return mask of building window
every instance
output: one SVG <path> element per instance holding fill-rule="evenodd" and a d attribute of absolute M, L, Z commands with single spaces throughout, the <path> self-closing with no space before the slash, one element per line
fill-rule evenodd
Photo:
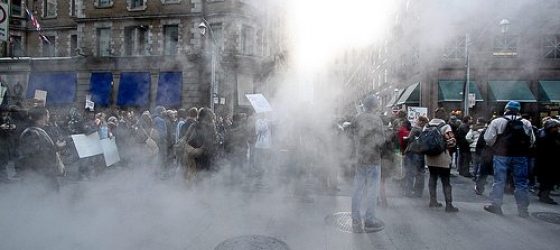
<path fill-rule="evenodd" d="M 47 17 L 45 18 L 51 17 L 55 17 L 56 15 L 56 0 L 44 0 L 43 5 L 43 17 Z"/>
<path fill-rule="evenodd" d="M 463 36 L 459 36 L 454 39 L 447 44 L 444 50 L 444 58 L 456 59 L 459 58 L 465 58 L 465 48 L 466 50 L 465 43 L 465 37 Z"/>
<path fill-rule="evenodd" d="M 177 53 L 178 37 L 178 25 L 165 25 L 164 28 L 164 55 L 176 55 Z"/>
<path fill-rule="evenodd" d="M 42 50 L 42 56 L 45 57 L 54 57 L 56 56 L 55 52 L 56 44 L 56 37 L 54 36 L 45 36 L 47 40 L 48 41 L 42 41 L 43 45 Z"/>
<path fill-rule="evenodd" d="M 144 7 L 145 3 L 144 0 L 130 0 L 130 9 L 134 9 Z"/>
<path fill-rule="evenodd" d="M 556 59 L 560 58 L 560 35 L 548 35 L 550 36 L 545 36 L 543 40 L 544 53 L 544 57 L 547 58 L 552 58 Z"/>
<path fill-rule="evenodd" d="M 180 3 L 181 0 L 162 0 L 162 3 L 165 4 L 173 4 Z"/>
<path fill-rule="evenodd" d="M 263 36 L 263 32 L 264 31 L 260 30 L 258 32 L 257 30 L 256 39 L 257 39 L 256 44 L 256 55 L 259 56 L 263 56 L 263 51 L 264 51 L 263 47 L 264 45 Z"/>
<path fill-rule="evenodd" d="M 104 8 L 111 7 L 113 4 L 113 0 L 96 0 L 94 1 L 95 7 L 100 8 Z"/>
<path fill-rule="evenodd" d="M 22 40 L 22 36 L 17 36 L 13 35 L 15 36 L 11 36 L 10 41 L 10 46 L 11 56 L 14 57 L 20 57 L 24 56 L 24 53 Z"/>
<path fill-rule="evenodd" d="M 211 28 L 213 33 L 215 42 L 219 52 L 223 50 L 223 30 L 222 25 L 221 23 L 217 23 L 215 24 L 211 24 Z"/>
<path fill-rule="evenodd" d="M 241 50 L 241 54 L 246 55 L 253 55 L 254 53 L 254 29 L 250 27 L 243 27 L 242 30 Z"/>
<path fill-rule="evenodd" d="M 77 35 L 71 35 L 70 38 L 70 55 L 73 56 L 77 56 L 77 43 L 78 39 Z"/>
<path fill-rule="evenodd" d="M 70 16 L 74 17 L 75 15 L 76 17 L 76 0 L 71 0 L 70 5 Z"/>
<path fill-rule="evenodd" d="M 12 0 L 11 3 L 11 14 L 12 16 L 16 16 L 21 17 L 23 13 L 22 6 L 22 0 Z"/>
<path fill-rule="evenodd" d="M 97 52 L 98 56 L 110 56 L 111 54 L 111 48 L 110 44 L 111 38 L 111 33 L 110 35 L 111 29 L 109 28 L 98 28 L 97 31 L 97 46 L 98 50 Z"/>
<path fill-rule="evenodd" d="M 148 49 L 148 27 L 144 26 L 135 26 L 131 27 L 126 27 L 124 31 L 124 56 L 143 55 L 147 55 Z"/>
<path fill-rule="evenodd" d="M 494 41 L 494 50 L 493 55 L 496 56 L 517 56 L 517 36 L 504 34 L 505 35 L 500 35 L 495 38 Z"/>

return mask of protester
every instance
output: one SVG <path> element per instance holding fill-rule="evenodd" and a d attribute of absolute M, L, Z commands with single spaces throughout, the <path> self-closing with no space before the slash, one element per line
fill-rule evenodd
<path fill-rule="evenodd" d="M 23 131 L 19 138 L 19 158 L 17 161 L 22 178 L 36 179 L 40 182 L 43 181 L 47 188 L 58 191 L 59 185 L 56 177 L 62 174 L 63 170 L 60 166 L 61 162 L 57 154 L 57 147 L 53 141 L 43 129 L 49 121 L 49 113 L 47 109 L 43 107 L 35 107 L 28 111 L 30 119 L 34 124 Z"/>
<path fill-rule="evenodd" d="M 217 137 L 215 123 L 215 115 L 209 108 L 202 108 L 198 113 L 198 117 L 197 122 L 192 124 L 187 131 L 185 136 L 187 145 L 187 176 L 188 181 L 192 180 L 202 173 L 208 174 L 211 169 L 214 155 L 217 144 Z"/>
<path fill-rule="evenodd" d="M 425 166 L 424 155 L 419 151 L 417 139 L 425 126 L 428 124 L 429 120 L 424 116 L 420 116 L 417 120 L 406 138 L 407 146 L 404 153 L 405 178 L 404 183 L 404 191 L 406 196 L 413 197 L 422 197 L 425 179 L 424 177 L 425 171 Z"/>
<path fill-rule="evenodd" d="M 487 145 L 484 139 L 484 134 L 486 133 L 487 127 L 490 123 L 490 121 L 487 121 L 484 128 L 481 131 L 476 143 L 475 154 L 478 160 L 478 164 L 475 168 L 475 185 L 474 190 L 476 195 L 482 195 L 484 192 L 486 184 L 486 180 L 488 176 L 493 174 L 493 148 Z"/>
<path fill-rule="evenodd" d="M 12 139 L 15 135 L 14 133 L 17 127 L 10 115 L 9 109 L 2 106 L 0 109 L 0 182 L 8 182 L 9 180 L 8 176 L 7 169 L 8 162 L 12 159 L 15 154 L 14 152 L 15 148 L 14 140 Z"/>
<path fill-rule="evenodd" d="M 528 177 L 529 165 L 527 155 L 530 147 L 534 144 L 535 138 L 532 131 L 532 126 L 529 121 L 521 118 L 520 113 L 521 106 L 519 102 L 515 101 L 510 101 L 506 104 L 504 115 L 493 120 L 490 124 L 484 136 L 487 145 L 492 146 L 494 150 L 493 165 L 494 163 L 494 182 L 490 196 L 491 204 L 483 207 L 486 211 L 497 214 L 503 214 L 501 207 L 502 205 L 504 189 L 508 170 L 512 171 L 515 188 L 515 198 L 517 203 L 518 215 L 521 217 L 528 217 L 529 196 L 528 195 Z"/>
<path fill-rule="evenodd" d="M 560 121 L 553 119 L 545 121 L 543 128 L 539 130 L 536 142 L 536 173 L 539 183 L 540 183 L 538 196 L 540 202 L 553 205 L 559 204 L 550 197 L 550 193 L 555 185 L 560 184 L 560 169 L 558 166 L 558 157 L 560 154 L 560 135 L 559 131 L 560 127 Z"/>
<path fill-rule="evenodd" d="M 447 148 L 444 151 L 436 155 L 426 155 L 425 160 L 430 172 L 429 185 L 428 184 L 429 189 L 430 199 L 429 207 L 440 207 L 443 205 L 437 201 L 436 187 L 438 178 L 441 180 L 446 204 L 445 211 L 448 212 L 459 212 L 458 208 L 454 207 L 452 203 L 452 187 L 450 183 L 450 168 L 451 158 Z M 428 125 L 424 129 L 425 132 L 429 129 L 438 129 L 441 135 L 446 142 L 448 148 L 451 147 L 455 147 L 456 143 L 452 129 L 450 125 L 446 124 L 447 113 L 444 108 L 440 108 L 435 111 L 435 118 L 429 121 Z"/>
<path fill-rule="evenodd" d="M 476 175 L 478 172 L 479 163 L 480 159 L 480 155 L 476 153 L 476 146 L 481 133 L 484 129 L 486 125 L 486 121 L 482 118 L 478 118 L 476 122 L 466 135 L 465 138 L 466 141 L 469 145 L 469 149 L 472 160 L 474 167 L 473 174 L 474 172 L 473 178 L 476 179 Z"/>
<path fill-rule="evenodd" d="M 372 96 L 368 96 L 363 103 L 366 112 L 358 114 L 351 123 L 351 128 L 353 132 L 356 149 L 357 164 L 355 170 L 352 200 L 352 223 L 354 230 L 361 231 L 362 227 L 362 218 L 364 219 L 364 229 L 367 231 L 382 227 L 382 223 L 377 219 L 375 210 L 379 187 L 381 167 L 381 148 L 386 140 L 384 133 L 384 126 L 381 118 L 373 112 L 379 105 L 376 97 Z M 365 217 L 362 217 L 361 211 L 361 205 L 364 198 L 366 199 L 366 206 Z"/>
<path fill-rule="evenodd" d="M 471 129 L 472 117 L 466 115 L 462 120 L 461 125 L 457 128 L 456 137 L 457 143 L 457 147 L 459 151 L 458 158 L 458 169 L 459 175 L 470 178 L 473 177 L 470 171 L 470 164 L 472 156 L 471 157 L 470 144 L 466 138 L 468 133 Z"/>

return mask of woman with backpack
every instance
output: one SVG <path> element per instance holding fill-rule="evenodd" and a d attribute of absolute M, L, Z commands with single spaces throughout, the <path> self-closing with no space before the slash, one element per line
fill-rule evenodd
<path fill-rule="evenodd" d="M 424 116 L 419 116 L 410 132 L 405 139 L 407 145 L 404 154 L 405 175 L 404 186 L 404 191 L 406 196 L 419 198 L 422 197 L 424 186 L 424 180 L 425 166 L 424 155 L 420 152 L 417 139 L 425 126 L 430 121 Z"/>
<path fill-rule="evenodd" d="M 438 150 L 426 153 L 425 158 L 426 165 L 428 166 L 430 174 L 429 183 L 428 187 L 429 187 L 430 200 L 429 207 L 442 207 L 442 204 L 437 201 L 436 187 L 438 178 L 441 180 L 446 204 L 445 211 L 448 212 L 459 212 L 458 208 L 454 207 L 452 203 L 452 188 L 450 182 L 450 168 L 451 158 L 447 148 L 452 147 L 456 147 L 456 142 L 450 125 L 446 124 L 447 112 L 442 108 L 438 108 L 435 112 L 435 118 L 431 120 L 423 130 L 421 137 L 425 134 L 435 135 L 435 131 L 439 132 L 437 136 L 442 136 L 439 138 L 434 138 L 434 141 L 443 139 L 445 145 L 442 151 Z"/>

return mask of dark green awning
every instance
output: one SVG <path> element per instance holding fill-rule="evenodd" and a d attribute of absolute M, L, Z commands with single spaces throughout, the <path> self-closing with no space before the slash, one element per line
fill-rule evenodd
<path fill-rule="evenodd" d="M 439 97 L 438 102 L 460 102 L 464 100 L 463 94 L 463 90 L 465 81 L 461 80 L 440 80 L 438 86 L 439 84 Z M 480 93 L 479 89 L 474 81 L 469 81 L 469 93 L 475 94 L 476 101 L 483 101 L 482 95 Z"/>
<path fill-rule="evenodd" d="M 526 81 L 488 81 L 488 96 L 490 101 L 497 102 L 507 102 L 511 100 L 522 102 L 537 102 L 533 94 L 529 88 Z"/>
<path fill-rule="evenodd" d="M 420 99 L 420 83 L 416 83 L 411 85 L 405 90 L 396 103 L 397 105 L 406 104 L 418 104 Z"/>
<path fill-rule="evenodd" d="M 540 94 L 540 100 L 538 101 L 545 102 L 556 102 L 556 103 L 560 102 L 560 81 L 539 81 Z"/>

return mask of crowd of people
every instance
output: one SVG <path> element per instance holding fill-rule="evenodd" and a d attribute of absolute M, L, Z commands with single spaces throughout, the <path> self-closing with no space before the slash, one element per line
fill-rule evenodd
<path fill-rule="evenodd" d="M 422 116 L 411 122 L 403 110 L 390 118 L 380 115 L 376 97 L 368 97 L 363 102 L 363 112 L 337 126 L 337 132 L 331 131 L 338 146 L 332 145 L 317 137 L 326 136 L 310 128 L 300 128 L 299 146 L 294 146 L 298 165 L 307 166 L 306 162 L 318 162 L 319 158 L 332 159 L 316 155 L 319 147 L 347 156 L 334 160 L 343 172 L 349 165 L 353 169 L 352 216 L 354 227 L 372 230 L 383 226 L 375 216 L 375 205 L 387 206 L 385 183 L 398 162 L 394 152 L 401 153 L 405 174 L 400 184 L 404 196 L 421 198 L 424 192 L 426 168 L 429 173 L 428 183 L 429 207 L 437 208 L 445 206 L 436 199 L 438 178 L 442 184 L 446 212 L 459 212 L 452 202 L 451 169 L 456 167 L 460 176 L 474 179 L 474 194 L 483 195 L 489 174 L 494 176 L 489 205 L 483 207 L 488 212 L 500 214 L 504 192 L 514 193 L 520 217 L 528 217 L 529 191 L 538 192 L 539 201 L 548 204 L 558 204 L 549 195 L 560 182 L 560 174 L 555 157 L 560 153 L 560 122 L 557 117 L 547 117 L 542 120 L 543 128 L 537 128 L 521 115 L 520 103 L 513 101 L 508 102 L 503 115 L 489 119 L 466 116 L 461 119 L 442 108 L 435 110 L 432 120 Z M 57 177 L 65 174 L 65 165 L 77 166 L 79 179 L 90 179 L 104 172 L 106 167 L 102 156 L 79 158 L 70 135 L 79 134 L 90 135 L 96 133 L 100 139 L 113 138 L 119 150 L 121 160 L 117 165 L 125 167 L 152 166 L 155 174 L 164 180 L 181 173 L 186 183 L 193 183 L 227 165 L 232 174 L 249 169 L 254 172 L 263 171 L 260 166 L 272 163 L 271 138 L 271 123 L 260 114 L 236 113 L 231 118 L 217 116 L 209 108 L 168 109 L 159 105 L 150 111 L 142 111 L 111 109 L 98 113 L 87 109 L 82 113 L 76 108 L 51 113 L 41 104 L 27 110 L 13 107 L 0 109 L 0 181 L 5 182 L 36 176 L 44 178 L 49 186 L 58 189 Z M 15 176 L 9 177 L 5 169 L 9 161 L 14 162 Z M 363 199 L 368 204 L 363 221 L 360 207 Z M 334 176 L 328 176 L 322 180 L 329 183 L 333 181 L 336 189 L 336 170 Z M 307 148 L 302 146 L 313 141 L 317 143 Z M 292 144 L 297 140 L 290 137 Z"/>
<path fill-rule="evenodd" d="M 52 113 L 40 104 L 26 110 L 16 107 L 4 108 L 0 109 L 0 181 L 5 182 L 26 178 L 31 175 L 45 177 L 54 188 L 58 188 L 56 179 L 65 173 L 66 166 L 76 166 L 79 179 L 90 179 L 100 175 L 107 169 L 102 155 L 83 158 L 79 158 L 70 135 L 81 134 L 90 135 L 96 132 L 100 139 L 111 138 L 115 140 L 121 160 L 116 164 L 121 167 L 152 166 L 154 173 L 164 180 L 182 172 L 186 181 L 192 182 L 213 171 L 224 161 L 229 161 L 233 167 L 241 168 L 249 165 L 248 151 L 267 147 L 262 142 L 266 136 L 258 134 L 269 129 L 264 119 L 255 126 L 255 121 L 245 113 L 239 113 L 230 118 L 216 117 L 213 111 L 207 108 L 196 108 L 172 110 L 159 105 L 151 111 L 147 110 L 139 113 L 133 110 L 110 109 L 97 113 L 89 109 L 81 112 L 77 108 L 59 109 Z M 9 176 L 6 167 L 10 161 L 14 163 L 15 176 Z"/>
<path fill-rule="evenodd" d="M 503 115 L 486 119 L 481 117 L 475 120 L 469 116 L 465 116 L 461 119 L 442 108 L 436 109 L 431 120 L 423 116 L 418 117 L 414 122 L 408 120 L 406 112 L 400 110 L 391 121 L 392 128 L 389 134 L 383 133 L 384 129 L 376 117 L 375 112 L 376 102 L 374 97 L 370 96 L 363 101 L 364 111 L 345 126 L 354 134 L 357 161 L 354 179 L 354 190 L 352 200 L 352 214 L 354 231 L 374 231 L 382 226 L 382 222 L 375 216 L 375 207 L 377 203 L 383 205 L 384 165 L 386 142 L 395 142 L 402 156 L 405 175 L 401 182 L 402 194 L 408 197 L 422 198 L 425 187 L 425 172 L 428 168 L 429 176 L 428 180 L 429 207 L 436 208 L 444 206 L 437 198 L 437 180 L 442 182 L 446 212 L 452 213 L 460 211 L 453 204 L 451 180 L 451 168 L 456 168 L 459 175 L 474 180 L 474 194 L 483 195 L 488 175 L 493 175 L 492 190 L 489 194 L 489 203 L 482 209 L 495 214 L 503 214 L 501 207 L 505 191 L 515 195 L 519 217 L 528 217 L 529 191 L 537 194 L 540 202 L 553 205 L 559 204 L 550 197 L 550 192 L 560 185 L 560 170 L 556 157 L 560 152 L 560 122 L 557 117 L 546 117 L 542 119 L 542 127 L 538 128 L 522 115 L 520 102 L 511 101 L 506 104 Z M 364 198 L 368 200 L 364 218 L 359 205 Z"/>

